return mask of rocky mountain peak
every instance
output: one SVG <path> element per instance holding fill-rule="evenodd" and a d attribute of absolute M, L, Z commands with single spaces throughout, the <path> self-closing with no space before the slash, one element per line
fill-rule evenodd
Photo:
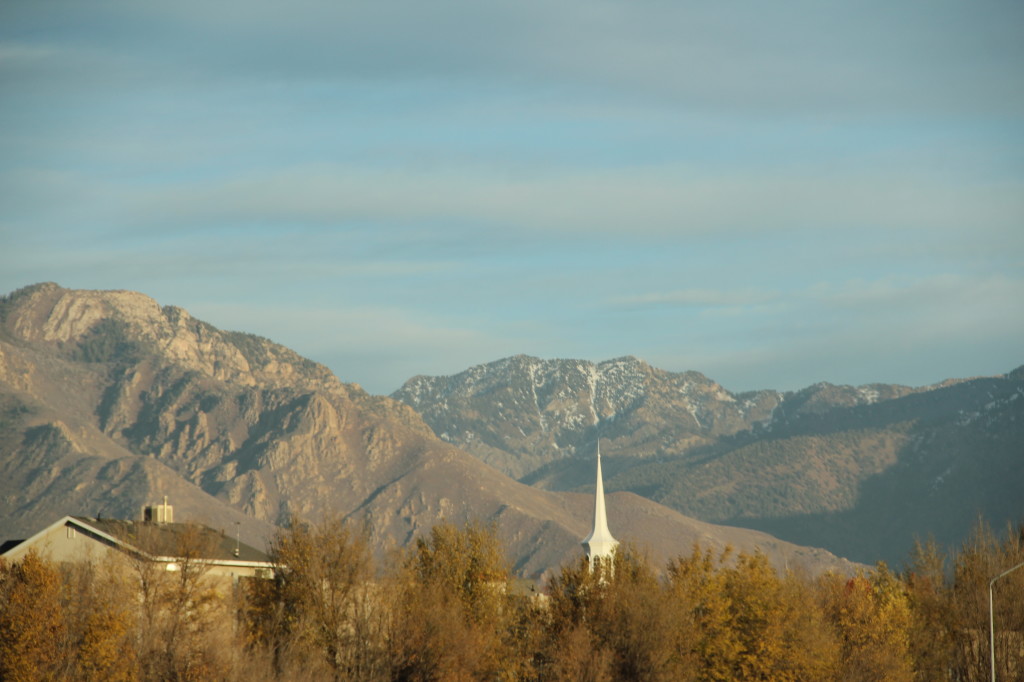
<path fill-rule="evenodd" d="M 981 510 L 992 519 L 1013 519 L 1019 511 L 1019 460 L 1024 434 L 1024 367 L 1000 377 L 948 380 L 936 385 L 916 388 L 892 384 L 836 385 L 824 381 L 792 392 L 760 391 L 735 394 L 698 372 L 668 372 L 630 356 L 597 363 L 516 356 L 445 378 L 419 377 L 393 396 L 413 405 L 440 436 L 528 484 L 551 490 L 581 490 L 593 485 L 593 445 L 600 435 L 607 490 L 629 490 L 708 521 L 746 525 L 798 541 L 853 553 L 863 560 L 901 560 L 920 528 L 954 542 L 965 536 Z M 853 518 L 873 530 L 854 539 L 844 536 Z"/>
<path fill-rule="evenodd" d="M 0 321 L 4 335 L 16 342 L 49 345 L 67 358 L 92 362 L 122 362 L 153 356 L 209 378 L 248 386 L 301 384 L 313 389 L 345 390 L 328 369 L 301 357 L 290 350 L 254 335 L 221 331 L 193 317 L 182 308 L 171 306 L 162 307 L 151 297 L 132 291 L 69 290 L 52 283 L 45 283 L 21 289 L 0 300 Z"/>
<path fill-rule="evenodd" d="M 128 291 L 70 291 L 50 282 L 15 291 L 0 303 L 4 308 L 3 318 L 7 332 L 24 341 L 64 343 L 80 340 L 105 318 L 114 317 L 132 323 L 141 329 L 152 325 L 160 313 L 160 308 L 154 300 L 142 294 Z"/>
<path fill-rule="evenodd" d="M 467 450 L 510 475 L 521 478 L 551 462 L 592 452 L 598 435 L 608 441 L 607 453 L 641 456 L 660 454 L 668 441 L 675 447 L 691 447 L 708 442 L 710 437 L 751 427 L 752 423 L 768 419 L 780 399 L 775 392 L 761 392 L 737 397 L 697 371 L 675 373 L 657 369 L 631 355 L 595 363 L 579 359 L 542 359 L 521 355 L 473 367 L 451 377 L 416 377 L 391 396 L 415 408 L 440 437 Z M 667 429 L 673 436 L 669 440 L 662 431 Z"/>
<path fill-rule="evenodd" d="M 152 298 L 131 292 L 72 291 L 48 283 L 21 290 L 0 300 L 0 489 L 0 526 L 6 535 L 36 532 L 41 524 L 67 513 L 131 518 L 146 501 L 170 494 L 182 516 L 223 528 L 237 527 L 243 539 L 260 544 L 275 524 L 337 513 L 366 524 L 380 553 L 407 543 L 443 517 L 457 523 L 473 519 L 494 521 L 519 572 L 533 576 L 577 555 L 589 522 L 593 501 L 588 495 L 551 493 L 516 482 L 469 454 L 439 440 L 408 405 L 343 384 L 323 368 L 264 338 L 216 329 L 179 308 L 159 306 Z M 592 424 L 599 371 L 592 363 L 547 361 L 521 356 L 502 362 L 502 373 L 480 367 L 451 382 L 423 382 L 423 389 L 474 396 L 490 381 L 508 413 L 523 410 L 538 423 L 536 437 L 551 442 L 560 422 Z M 659 562 L 688 550 L 696 540 L 720 548 L 726 542 L 749 549 L 770 543 L 776 561 L 805 561 L 820 569 L 841 564 L 836 557 L 789 546 L 761 534 L 700 524 L 636 495 L 609 495 L 608 504 L 617 533 L 652 548 Z M 517 377 L 511 386 L 496 381 L 501 374 Z"/>

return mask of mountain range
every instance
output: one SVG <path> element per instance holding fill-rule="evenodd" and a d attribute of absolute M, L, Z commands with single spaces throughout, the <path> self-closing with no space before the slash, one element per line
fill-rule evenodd
<path fill-rule="evenodd" d="M 413 377 L 392 396 L 415 408 L 438 436 L 523 482 L 549 490 L 588 490 L 591 453 L 600 437 L 607 491 L 630 491 L 705 521 L 763 530 L 795 543 L 821 547 L 864 563 L 884 559 L 898 566 L 919 538 L 956 546 L 982 517 L 997 526 L 1024 520 L 1024 367 L 1001 376 L 951 380 L 927 388 L 877 384 L 855 387 L 820 383 L 798 391 L 733 393 L 698 372 L 668 373 L 631 356 L 599 363 L 518 356 L 471 368 L 452 377 Z"/>
<path fill-rule="evenodd" d="M 539 460 L 509 467 L 512 477 L 450 435 L 441 438 L 412 407 L 394 398 L 369 395 L 357 385 L 340 381 L 328 369 L 266 339 L 244 333 L 219 330 L 184 311 L 132 291 L 81 291 L 46 283 L 20 289 L 0 299 L 0 539 L 27 536 L 66 514 L 136 518 L 142 505 L 169 496 L 177 520 L 194 519 L 229 532 L 237 529 L 243 540 L 258 547 L 283 523 L 335 514 L 365 524 L 382 558 L 443 519 L 458 523 L 473 519 L 493 523 L 519 575 L 536 577 L 581 554 L 579 542 L 590 528 L 593 494 L 533 485 L 514 479 L 559 461 L 538 453 Z M 689 552 L 695 542 L 716 551 L 730 545 L 741 551 L 763 550 L 777 566 L 801 564 L 811 571 L 852 571 L 852 563 L 820 548 L 798 546 L 757 530 L 718 525 L 691 517 L 624 488 L 607 496 L 609 523 L 617 537 L 647 551 L 655 563 Z M 637 438 L 635 452 L 649 462 L 654 452 Z M 592 487 L 594 460 L 588 459 Z M 577 456 L 586 454 L 579 440 Z"/>

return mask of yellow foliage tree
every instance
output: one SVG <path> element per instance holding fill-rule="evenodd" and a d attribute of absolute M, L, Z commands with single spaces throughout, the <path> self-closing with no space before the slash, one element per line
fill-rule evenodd
<path fill-rule="evenodd" d="M 121 563 L 109 555 L 98 561 L 86 561 L 63 566 L 63 604 L 67 625 L 67 637 L 72 656 L 72 671 L 70 676 L 83 681 L 127 682 L 138 678 L 138 663 L 135 647 L 135 586 L 129 581 Z"/>
<path fill-rule="evenodd" d="M 591 626 L 600 634 L 600 639 L 613 654 L 613 667 L 616 679 L 682 682 L 693 677 L 679 652 L 678 642 L 690 636 L 689 623 L 684 612 L 667 598 L 665 586 L 655 574 L 646 557 L 626 542 L 617 547 L 613 562 L 613 569 L 604 590 L 602 607 L 598 612 L 601 617 Z"/>
<path fill-rule="evenodd" d="M 60 601 L 61 581 L 59 571 L 31 549 L 21 561 L 9 564 L 0 560 L 0 679 L 16 682 L 33 682 L 60 678 L 67 661 L 65 652 L 61 650 L 66 628 Z"/>
<path fill-rule="evenodd" d="M 911 614 L 910 649 L 916 677 L 923 680 L 940 680 L 945 678 L 953 664 L 954 648 L 959 634 L 952 607 L 952 591 L 947 584 L 945 558 L 934 540 L 926 542 L 916 542 L 902 580 L 906 586 Z"/>
<path fill-rule="evenodd" d="M 828 679 L 833 674 L 836 661 L 834 640 L 828 636 L 823 616 L 808 595 L 810 587 L 793 574 L 781 578 L 762 552 L 751 555 L 740 554 L 734 567 L 725 569 L 725 587 L 733 614 L 732 625 L 740 645 L 734 667 L 736 679 L 787 682 Z"/>
<path fill-rule="evenodd" d="M 123 538 L 142 552 L 128 557 L 128 570 L 138 590 L 138 652 L 142 679 L 204 680 L 225 675 L 229 665 L 230 621 L 225 616 L 228 607 L 223 595 L 208 577 L 210 564 L 207 559 L 216 540 L 199 525 L 188 524 L 170 531 L 158 525 L 136 524 L 131 535 Z M 154 557 L 173 557 L 173 561 L 154 560 Z"/>
<path fill-rule="evenodd" d="M 840 673 L 843 680 L 859 681 L 890 680 L 894 682 L 913 680 L 913 664 L 910 648 L 911 615 L 910 602 L 904 585 L 881 561 L 869 575 L 859 574 L 849 580 L 830 574 L 821 580 L 824 610 L 840 641 Z"/>
<path fill-rule="evenodd" d="M 397 598 L 392 642 L 395 654 L 395 676 L 401 679 L 424 680 L 517 679 L 528 665 L 518 638 L 518 608 L 510 592 L 511 575 L 493 530 L 473 523 L 461 528 L 442 522 L 434 527 L 428 537 L 419 539 L 406 555 L 403 567 L 396 579 Z"/>
<path fill-rule="evenodd" d="M 823 680 L 832 677 L 836 664 L 835 642 L 824 625 L 824 618 L 806 581 L 791 573 L 781 578 L 762 553 L 741 554 L 733 560 L 729 548 L 716 558 L 710 551 L 695 547 L 690 557 L 674 559 L 669 566 L 669 589 L 678 609 L 688 615 L 689 625 L 678 630 L 686 635 L 678 644 L 686 667 L 700 680 Z"/>
<path fill-rule="evenodd" d="M 544 644 L 537 653 L 539 677 L 543 680 L 577 679 L 592 682 L 601 682 L 612 679 L 612 652 L 599 638 L 593 627 L 603 618 L 604 598 L 609 586 L 600 565 L 594 571 L 583 556 L 575 563 L 562 566 L 558 575 L 553 577 L 548 586 L 548 602 L 544 614 Z"/>
<path fill-rule="evenodd" d="M 689 636 L 678 639 L 679 653 L 687 669 L 696 670 L 700 680 L 715 681 L 735 680 L 736 663 L 744 647 L 734 624 L 735 613 L 727 585 L 727 577 L 722 568 L 731 556 L 731 548 L 727 548 L 716 558 L 711 551 L 695 546 L 690 556 L 676 558 L 668 564 L 670 594 L 677 606 L 688 618 Z"/>
<path fill-rule="evenodd" d="M 318 676 L 339 679 L 379 679 L 383 674 L 387 609 L 373 583 L 374 567 L 365 530 L 355 530 L 338 517 L 329 517 L 315 525 L 293 520 L 288 530 L 277 535 L 271 545 L 271 555 L 277 566 L 274 582 L 254 582 L 250 630 L 261 645 L 273 648 L 275 664 L 282 675 L 294 676 L 300 668 L 317 675 L 319 661 L 327 666 Z"/>
<path fill-rule="evenodd" d="M 952 618 L 957 630 L 953 650 L 952 671 L 965 679 L 987 679 L 991 674 L 989 638 L 989 607 L 988 598 L 989 582 L 1002 572 L 1024 561 L 1023 529 L 1007 528 L 1005 538 L 1001 541 L 986 523 L 979 521 L 973 533 L 964 544 L 955 559 L 951 603 Z M 998 679 L 1019 679 L 1024 673 L 1024 568 L 1008 575 L 993 586 L 996 671 Z"/>

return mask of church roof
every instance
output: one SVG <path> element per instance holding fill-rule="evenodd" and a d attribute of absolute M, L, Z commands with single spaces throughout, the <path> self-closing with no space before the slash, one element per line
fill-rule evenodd
<path fill-rule="evenodd" d="M 239 554 L 235 557 L 236 539 L 223 531 L 219 531 L 204 525 L 189 523 L 153 523 L 116 519 L 102 519 L 74 516 L 74 520 L 100 531 L 134 547 L 144 546 L 148 554 L 167 556 L 174 556 L 185 532 L 192 529 L 199 531 L 194 544 L 199 548 L 202 559 L 218 561 L 242 561 L 269 562 L 270 558 L 267 554 L 245 543 L 237 542 Z"/>
<path fill-rule="evenodd" d="M 59 527 L 68 526 L 100 543 L 127 553 L 163 562 L 174 561 L 182 550 L 186 532 L 195 533 L 188 541 L 197 558 L 215 564 L 227 566 L 255 565 L 270 566 L 270 556 L 244 543 L 237 542 L 238 555 L 235 557 L 236 539 L 223 532 L 199 524 L 187 523 L 155 523 L 114 519 L 99 519 L 81 516 L 65 516 L 26 540 L 13 540 L 4 542 L 0 556 L 13 555 L 19 556 L 33 546 L 44 542 L 51 532 Z"/>

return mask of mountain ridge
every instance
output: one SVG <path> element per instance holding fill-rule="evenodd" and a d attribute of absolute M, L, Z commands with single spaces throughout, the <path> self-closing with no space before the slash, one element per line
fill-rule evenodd
<path fill-rule="evenodd" d="M 579 542 L 588 528 L 592 499 L 577 493 L 553 493 L 518 483 L 436 436 L 412 408 L 388 397 L 371 395 L 290 350 L 254 335 L 223 331 L 137 292 L 75 291 L 51 283 L 26 287 L 0 299 L 0 409 L 0 518 L 7 533 L 26 532 L 49 521 L 47 515 L 134 516 L 141 505 L 170 491 L 179 518 L 189 512 L 224 528 L 238 522 L 243 539 L 253 544 L 296 515 L 310 519 L 334 512 L 366 524 L 381 554 L 404 545 L 442 518 L 457 522 L 474 518 L 495 523 L 519 574 L 536 576 L 579 554 Z M 812 570 L 851 570 L 851 564 L 819 549 L 797 547 L 759 532 L 722 528 L 686 517 L 649 500 L 622 491 L 608 495 L 614 533 L 648 547 L 657 561 L 688 551 L 695 540 L 720 549 L 727 543 L 748 551 L 764 545 L 775 563 L 804 563 Z"/>
<path fill-rule="evenodd" d="M 906 557 L 916 537 L 932 534 L 951 544 L 965 537 L 979 512 L 996 523 L 1021 521 L 1024 512 L 1007 491 L 1006 480 L 1024 485 L 1024 390 L 1024 366 L 997 377 L 950 379 L 924 387 L 881 384 L 846 386 L 820 382 L 796 391 L 730 392 L 698 372 L 665 372 L 632 357 L 596 363 L 517 356 L 474 367 L 449 377 L 415 377 L 392 395 L 417 409 L 438 435 L 524 482 L 551 490 L 584 490 L 588 480 L 581 452 L 591 451 L 599 434 L 606 467 L 606 489 L 634 491 L 698 519 L 765 530 L 798 543 L 819 546 L 869 563 L 881 557 L 896 563 Z M 929 492 L 914 476 L 936 480 L 945 469 L 960 471 L 962 475 L 937 482 L 949 501 Z M 995 494 L 987 498 L 959 482 L 973 479 Z M 1008 471 L 1005 476 L 985 475 L 986 468 Z M 987 420 L 977 428 L 967 429 L 973 420 Z M 531 383 L 548 387 L 542 396 Z"/>

